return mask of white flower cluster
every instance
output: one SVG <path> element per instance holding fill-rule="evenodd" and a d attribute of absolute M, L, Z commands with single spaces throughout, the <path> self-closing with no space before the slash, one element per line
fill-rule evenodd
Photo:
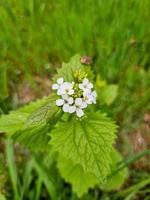
<path fill-rule="evenodd" d="M 57 95 L 61 97 L 55 101 L 57 106 L 61 106 L 64 112 L 73 113 L 77 113 L 75 114 L 79 117 L 82 117 L 84 114 L 83 108 L 84 110 L 88 105 L 93 103 L 96 104 L 96 99 L 97 95 L 96 91 L 92 91 L 93 87 L 93 84 L 86 78 L 83 79 L 81 83 L 77 83 L 71 82 L 73 83 L 67 82 L 66 83 L 62 77 L 58 79 L 57 78 L 57 83 L 52 85 L 52 89 L 55 90 L 57 90 Z"/>

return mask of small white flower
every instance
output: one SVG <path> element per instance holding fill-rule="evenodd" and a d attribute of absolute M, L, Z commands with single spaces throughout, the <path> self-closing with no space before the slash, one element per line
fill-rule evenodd
<path fill-rule="evenodd" d="M 88 91 L 87 92 L 91 91 L 92 87 L 93 89 L 93 84 L 86 78 L 84 78 L 82 83 L 79 84 L 79 88 L 84 91 Z"/>
<path fill-rule="evenodd" d="M 84 102 L 83 102 L 82 98 L 76 98 L 75 101 L 75 110 L 78 117 L 82 117 L 84 114 L 84 113 L 82 109 L 86 108 L 87 106 L 88 105 Z"/>
<path fill-rule="evenodd" d="M 56 105 L 59 106 L 65 105 L 63 104 L 65 103 L 64 99 L 57 99 L 56 101 Z"/>
<path fill-rule="evenodd" d="M 73 102 L 74 102 L 72 97 L 70 97 L 66 94 L 64 94 L 63 96 L 62 94 L 62 99 L 57 99 L 56 101 L 56 105 L 59 106 L 63 106 L 63 111 L 66 112 L 73 113 L 73 107 L 72 109 L 73 105 L 72 107 Z"/>
<path fill-rule="evenodd" d="M 96 104 L 96 99 L 97 95 L 96 91 L 91 92 L 87 91 L 84 91 L 83 94 L 83 98 L 84 102 L 88 104 L 92 104 L 92 103 Z"/>
<path fill-rule="evenodd" d="M 76 109 L 75 105 L 71 106 L 69 108 L 69 113 L 73 113 L 77 110 Z"/>
<path fill-rule="evenodd" d="M 92 98 L 94 99 L 92 101 L 95 105 L 96 103 L 96 99 L 97 95 L 96 91 L 93 91 L 91 94 Z"/>
<path fill-rule="evenodd" d="M 66 94 L 70 95 L 74 94 L 73 84 L 74 85 L 73 83 L 65 82 L 60 86 L 60 87 L 57 92 L 58 95 L 62 95 Z"/>
<path fill-rule="evenodd" d="M 68 96 L 67 94 L 63 94 L 62 96 L 63 100 L 64 100 L 69 104 L 73 104 L 73 98 Z"/>
<path fill-rule="evenodd" d="M 63 77 L 62 77 L 58 79 L 57 78 L 57 83 L 52 85 L 52 89 L 54 90 L 58 90 L 63 83 L 64 81 Z"/>
<path fill-rule="evenodd" d="M 63 106 L 63 111 L 65 112 L 69 112 L 69 106 L 70 108 L 69 104 L 65 103 Z"/>
<path fill-rule="evenodd" d="M 88 104 L 92 104 L 93 100 L 93 98 L 91 94 L 92 93 L 88 91 L 84 91 L 83 94 L 83 101 Z"/>

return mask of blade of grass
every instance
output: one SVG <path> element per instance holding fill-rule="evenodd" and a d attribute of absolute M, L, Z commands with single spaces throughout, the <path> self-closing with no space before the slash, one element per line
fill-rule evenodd
<path fill-rule="evenodd" d="M 22 200 L 23 198 L 28 191 L 28 190 L 33 179 L 32 172 L 34 166 L 33 165 L 32 159 L 31 161 L 30 159 L 28 163 L 27 161 L 27 163 L 24 170 L 23 178 L 23 182 L 21 190 L 21 194 Z"/>
<path fill-rule="evenodd" d="M 124 168 L 140 159 L 141 158 L 149 154 L 150 154 L 150 149 L 147 149 L 143 151 L 139 153 L 138 153 L 135 155 L 131 156 L 131 157 L 126 159 L 118 164 L 118 165 L 117 169 L 112 172 L 109 177 L 111 177 L 117 173 Z"/>
<path fill-rule="evenodd" d="M 0 66 L 0 86 L 1 90 L 0 95 L 0 102 L 4 100 L 8 95 L 7 82 L 7 81 L 6 66 L 4 64 Z"/>
<path fill-rule="evenodd" d="M 41 190 L 42 186 L 42 182 L 41 179 L 38 179 L 36 183 L 36 189 L 35 200 L 39 200 L 40 198 Z"/>
<path fill-rule="evenodd" d="M 21 200 L 19 193 L 19 182 L 17 172 L 15 161 L 14 153 L 13 148 L 12 141 L 11 139 L 7 139 L 6 144 L 6 159 L 8 167 L 8 169 L 11 180 L 14 194 L 14 199 L 17 200 Z"/>
<path fill-rule="evenodd" d="M 59 196 L 57 192 L 56 193 L 56 188 L 54 184 L 50 178 L 47 173 L 44 169 L 41 164 L 39 164 L 35 159 L 34 162 L 34 167 L 36 170 L 39 176 L 39 177 L 44 184 L 52 200 L 57 200 L 59 199 L 58 195 Z"/>
<path fill-rule="evenodd" d="M 126 195 L 126 199 L 128 197 L 129 198 L 131 194 L 131 197 L 133 193 L 134 195 L 138 193 L 140 189 L 141 189 L 147 185 L 150 184 L 150 178 L 149 178 L 145 180 L 142 180 L 138 183 L 122 191 L 117 193 L 116 196 L 117 197 L 125 197 Z"/>

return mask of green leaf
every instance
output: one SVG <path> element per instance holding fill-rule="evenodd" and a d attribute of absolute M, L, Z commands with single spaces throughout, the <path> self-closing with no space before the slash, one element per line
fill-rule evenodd
<path fill-rule="evenodd" d="M 124 168 L 117 173 L 112 176 L 109 176 L 105 184 L 101 185 L 100 187 L 103 191 L 107 191 L 116 190 L 120 188 L 123 184 L 128 176 L 128 172 L 127 168 L 128 167 Z M 120 153 L 115 149 L 113 149 L 113 151 L 111 153 L 112 160 L 111 167 L 111 172 L 115 171 L 116 167 L 117 169 L 117 164 L 122 161 L 122 157 Z"/>
<path fill-rule="evenodd" d="M 94 187 L 99 182 L 97 178 L 91 173 L 85 173 L 81 165 L 79 164 L 74 165 L 71 160 L 67 159 L 62 156 L 59 156 L 57 166 L 59 170 L 61 175 L 65 180 L 67 182 L 71 184 L 73 192 L 77 193 L 78 197 L 80 197 L 84 194 L 88 192 L 89 189 Z"/>
<path fill-rule="evenodd" d="M 24 146 L 32 150 L 46 150 L 48 141 L 49 141 L 49 136 L 48 138 L 47 132 L 50 131 L 50 127 L 46 126 L 39 126 L 30 128 L 23 129 L 18 131 L 12 136 L 13 140 L 18 142 Z"/>
<path fill-rule="evenodd" d="M 62 77 L 65 79 L 63 80 L 69 81 L 73 81 L 74 79 L 74 77 L 73 76 L 75 71 L 79 69 L 82 69 L 82 63 L 80 61 L 80 56 L 81 55 L 77 54 L 71 58 L 69 62 L 70 63 L 64 63 L 63 62 L 62 67 L 57 69 L 57 75 L 54 76 L 54 80 L 55 80 L 60 77 Z"/>
<path fill-rule="evenodd" d="M 0 193 L 0 200 L 6 200 L 5 196 L 4 195 Z"/>
<path fill-rule="evenodd" d="M 10 135 L 14 134 L 14 133 L 22 128 L 25 122 L 28 118 L 32 112 L 33 112 L 44 104 L 49 101 L 49 97 L 44 97 L 44 98 L 31 103 L 30 104 L 20 108 L 19 109 L 15 111 L 11 111 L 10 113 L 6 115 L 2 115 L 0 118 L 0 132 L 4 132 Z"/>
<path fill-rule="evenodd" d="M 28 118 L 24 125 L 24 128 L 30 128 L 34 126 L 35 127 L 42 125 L 46 125 L 49 122 L 53 123 L 52 122 L 52 120 L 55 119 L 54 117 L 56 113 L 60 111 L 60 109 L 57 105 L 56 107 L 55 101 L 58 97 L 56 95 L 52 95 L 48 97 L 44 104 L 41 106 L 33 112 L 31 114 Z"/>
<path fill-rule="evenodd" d="M 108 105 L 111 105 L 113 103 L 117 96 L 118 92 L 118 85 L 112 84 L 110 85 L 105 86 L 102 90 L 101 88 L 101 91 L 99 91 L 100 96 L 100 100 L 104 103 Z"/>
<path fill-rule="evenodd" d="M 80 58 L 81 60 L 81 56 L 78 54 L 77 54 L 73 56 L 68 63 L 63 63 L 61 68 L 58 68 L 57 70 L 57 74 L 55 75 L 53 80 L 56 81 L 58 78 L 63 77 L 65 81 L 73 81 L 74 79 L 74 72 L 78 70 L 82 70 L 84 72 L 88 74 L 88 78 L 93 81 L 94 75 L 92 71 L 89 66 L 85 66 L 85 65 L 81 63 Z"/>
<path fill-rule="evenodd" d="M 50 95 L 48 96 L 46 96 L 41 99 L 36 100 L 36 101 L 31 102 L 28 104 L 24 106 L 19 108 L 18 111 L 25 113 L 31 114 L 32 113 L 44 105 L 51 101 L 52 98 L 53 100 L 54 96 Z"/>
<path fill-rule="evenodd" d="M 85 172 L 95 174 L 98 178 L 100 182 L 104 182 L 103 181 L 109 173 L 110 171 L 111 158 L 110 153 L 112 150 L 112 145 L 116 136 L 115 134 L 116 130 L 116 126 L 110 119 L 106 117 L 106 115 L 99 112 L 95 113 L 89 113 L 88 118 L 82 121 L 78 121 L 73 118 L 68 122 L 62 123 L 50 132 L 51 139 L 50 143 L 55 151 L 58 151 L 60 155 L 64 156 L 67 159 L 71 159 L 74 164 L 80 164 Z"/>
<path fill-rule="evenodd" d="M 24 124 L 24 126 L 13 135 L 13 139 L 19 142 L 27 147 L 31 149 L 39 149 L 43 150 L 48 147 L 47 146 L 49 140 L 49 136 L 47 134 L 53 127 L 62 114 L 61 109 L 55 105 L 55 101 L 53 100 L 56 98 L 50 98 L 48 103 L 37 110 L 32 114 L 30 115 Z"/>
<path fill-rule="evenodd" d="M 24 123 L 29 115 L 28 113 L 24 113 L 17 111 L 13 111 L 11 112 L 9 113 L 11 114 L 3 115 L 0 117 L 0 133 L 4 132 L 9 134 L 10 135 L 11 135 L 17 131 L 17 130 L 21 129 Z"/>

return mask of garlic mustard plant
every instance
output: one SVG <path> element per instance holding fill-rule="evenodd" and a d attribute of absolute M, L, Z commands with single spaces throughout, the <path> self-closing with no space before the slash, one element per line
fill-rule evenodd
<path fill-rule="evenodd" d="M 57 163 L 57 167 L 63 179 L 72 185 L 72 189 L 80 198 L 83 194 L 87 193 L 89 188 L 92 188 L 96 185 L 102 186 L 109 175 L 110 175 L 113 162 L 112 156 L 114 151 L 113 143 L 115 142 L 117 126 L 106 114 L 101 112 L 101 108 L 99 95 L 102 91 L 98 91 L 98 95 L 94 88 L 94 74 L 89 65 L 88 65 L 82 60 L 80 55 L 74 55 L 68 63 L 63 63 L 61 68 L 57 69 L 57 73 L 53 78 L 52 91 L 50 95 L 30 104 L 9 113 L 9 114 L 0 116 L 0 132 L 7 133 L 6 136 L 12 137 L 14 141 L 21 143 L 24 146 L 36 152 L 36 154 L 43 152 L 43 157 L 45 154 L 54 156 L 54 163 Z"/>

